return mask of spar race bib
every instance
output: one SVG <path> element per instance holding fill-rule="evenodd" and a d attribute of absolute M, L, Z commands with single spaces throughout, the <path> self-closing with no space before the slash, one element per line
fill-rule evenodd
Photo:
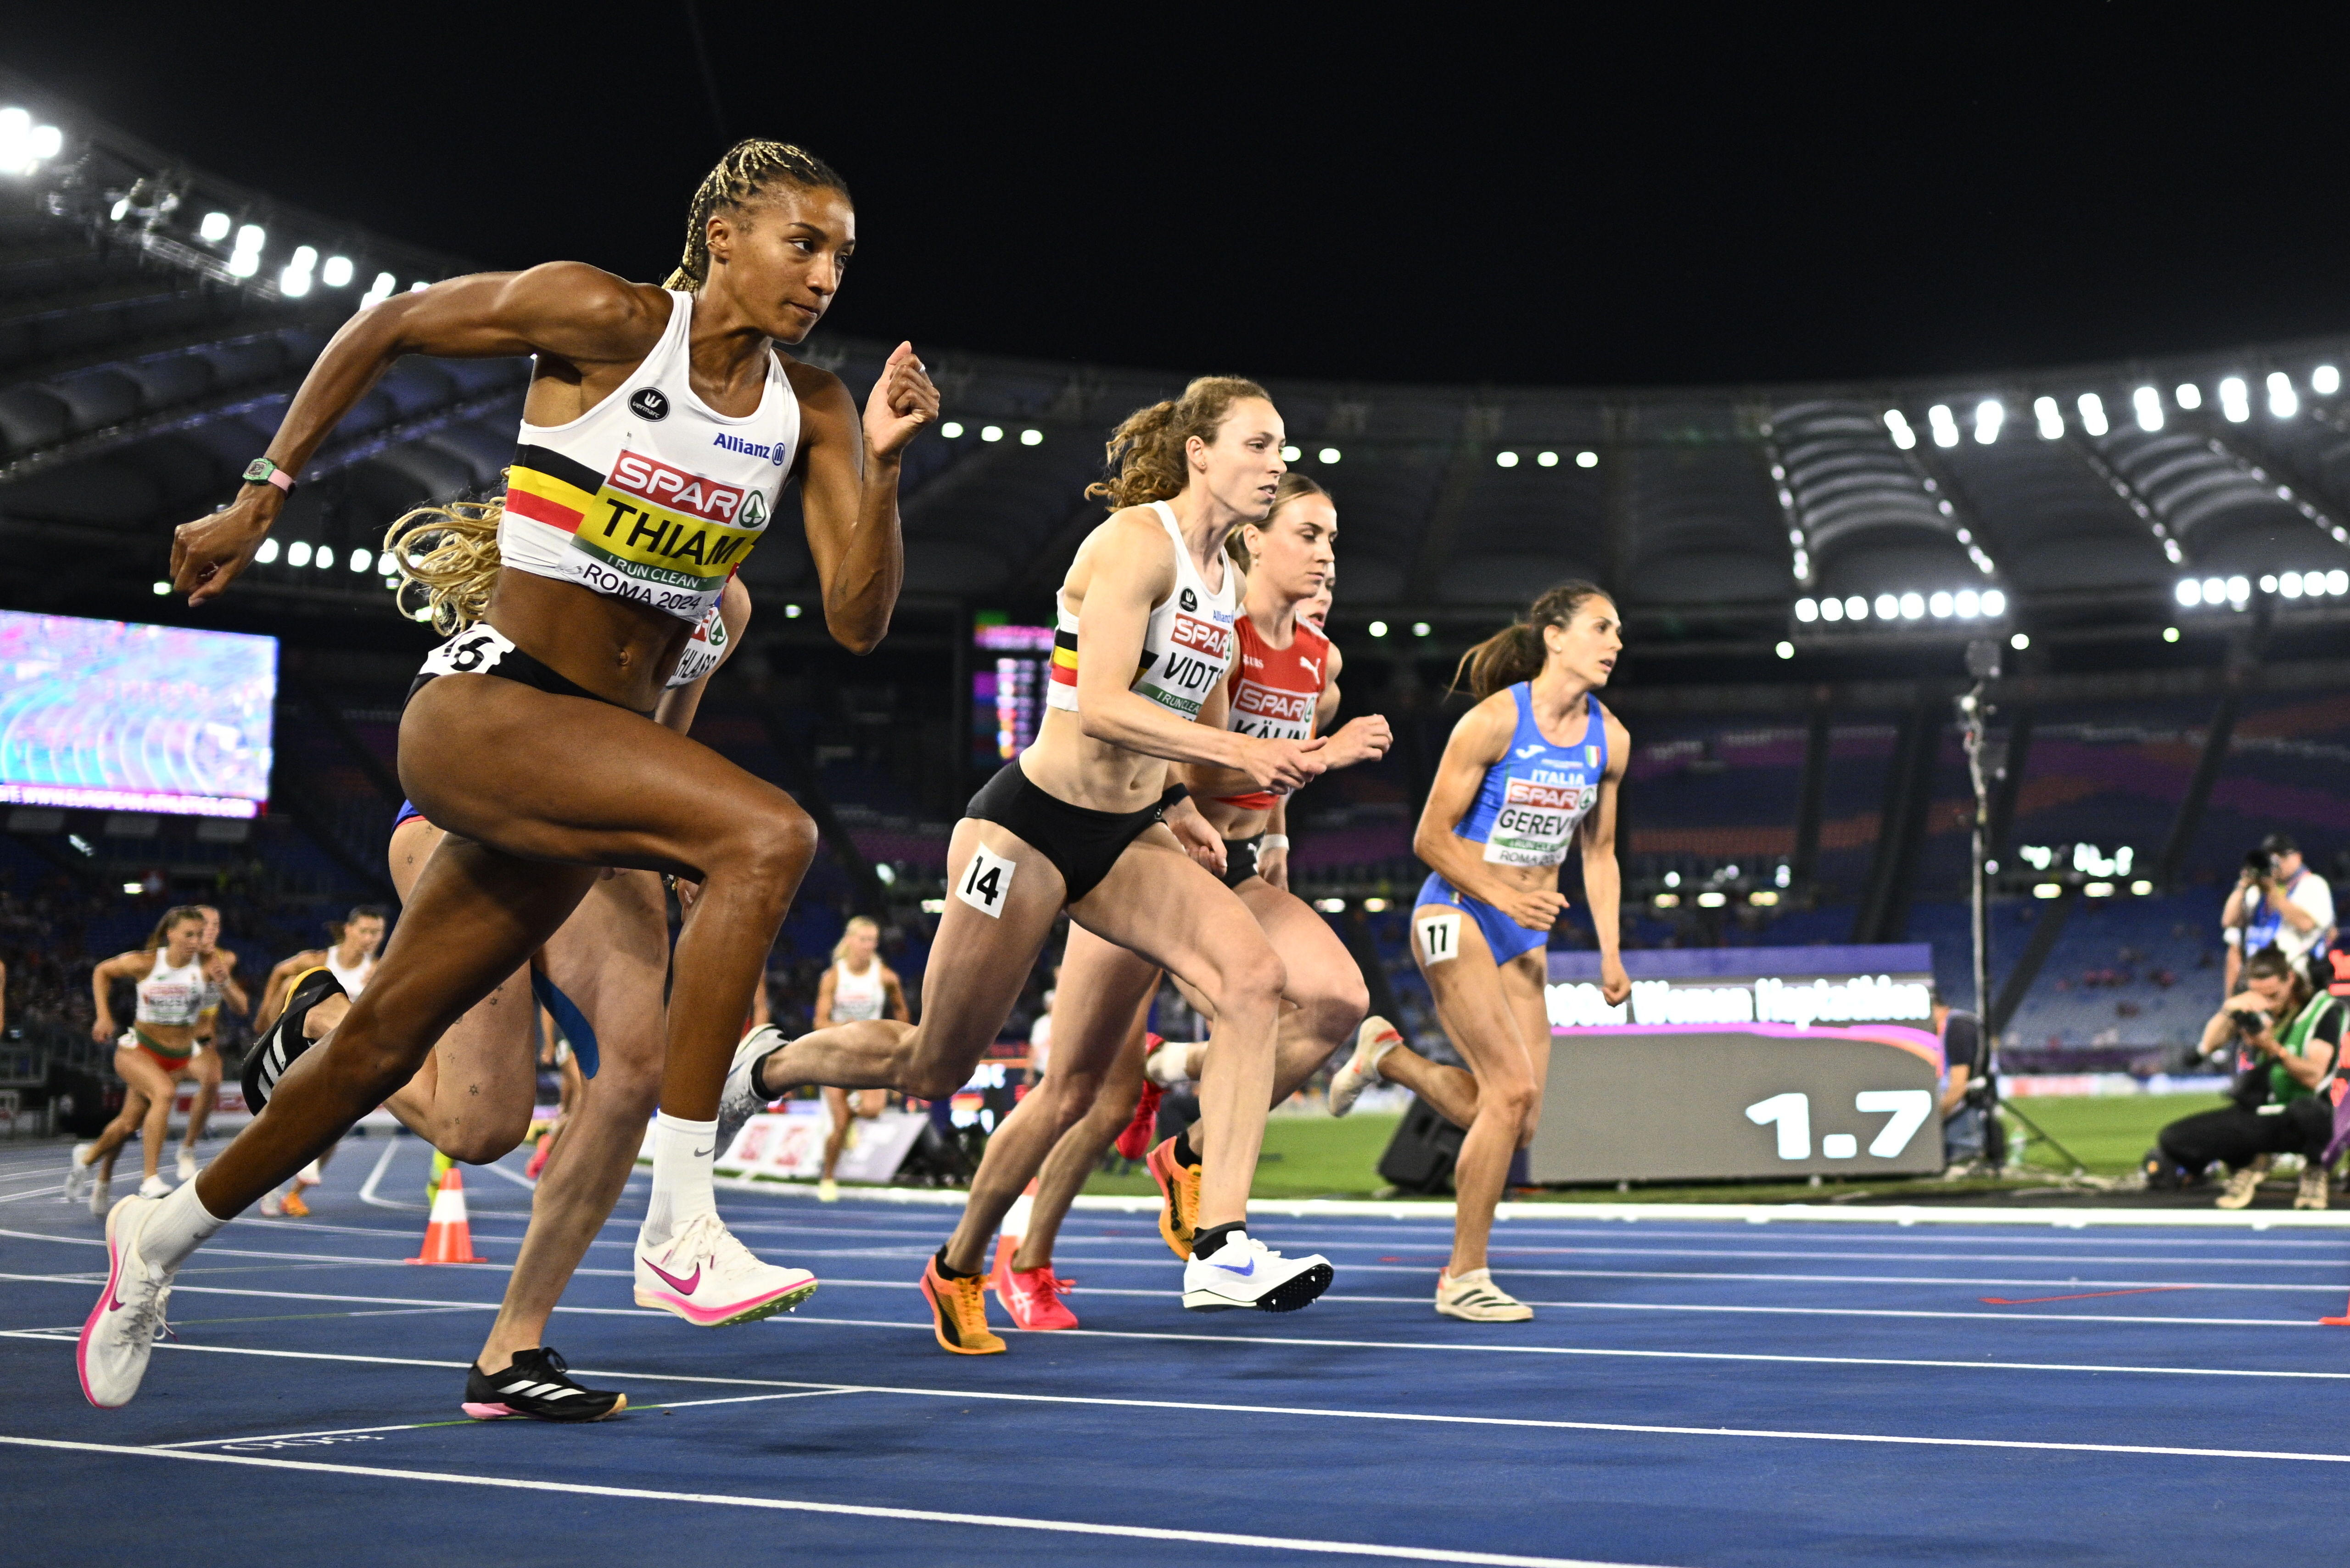
<path fill-rule="evenodd" d="M 1526 867 L 1555 867 L 1564 861 L 1575 826 L 1597 800 L 1598 785 L 1544 782 L 1535 778 L 1513 776 L 1506 780 L 1503 802 L 1492 825 L 1482 858 L 1489 863 Z"/>

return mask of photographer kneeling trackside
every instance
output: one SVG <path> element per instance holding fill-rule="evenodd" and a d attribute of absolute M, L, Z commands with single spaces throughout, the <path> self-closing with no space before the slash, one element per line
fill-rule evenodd
<path fill-rule="evenodd" d="M 2247 1207 L 2276 1154 L 2301 1154 L 2306 1160 L 2294 1208 L 2324 1209 L 2328 1204 L 2327 1174 L 2321 1161 L 2333 1132 L 2333 1106 L 2321 1090 L 2336 1068 L 2343 1032 L 2344 1003 L 2322 992 L 2314 992 L 2296 961 L 2278 948 L 2271 945 L 2256 950 L 2242 966 L 2243 989 L 2226 1002 L 2203 1029 L 2199 1050 L 2207 1057 L 2234 1048 L 2239 1067 L 2229 1106 L 2183 1118 L 2164 1127 L 2158 1137 L 2161 1152 L 2192 1179 L 2218 1160 L 2232 1172 L 2216 1204 L 2224 1210 Z"/>

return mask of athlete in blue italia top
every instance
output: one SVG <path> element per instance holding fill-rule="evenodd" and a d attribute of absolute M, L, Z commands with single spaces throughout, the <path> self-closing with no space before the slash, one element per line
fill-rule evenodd
<path fill-rule="evenodd" d="M 1331 1085 L 1331 1109 L 1341 1116 L 1367 1084 L 1384 1079 L 1407 1085 L 1467 1132 L 1456 1163 L 1456 1243 L 1435 1295 L 1438 1312 L 1473 1321 L 1521 1321 L 1533 1313 L 1492 1283 L 1486 1264 L 1487 1236 L 1513 1151 L 1529 1144 L 1537 1126 L 1552 1036 L 1544 1000 L 1546 937 L 1566 901 L 1556 882 L 1571 841 L 1579 846 L 1585 889 L 1601 954 L 1601 987 L 1610 1003 L 1623 1002 L 1631 989 L 1618 953 L 1619 872 L 1615 855 L 1616 801 L 1629 748 L 1628 732 L 1596 701 L 1623 647 L 1617 606 L 1595 585 L 1572 581 L 1543 594 L 1525 618 L 1471 650 L 1461 666 L 1478 704 L 1455 726 L 1419 826 L 1414 850 L 1434 870 L 1420 888 L 1413 917 L 1413 948 L 1446 1032 L 1469 1069 L 1437 1066 L 1414 1053 L 1392 1032 L 1366 1034 Z"/>

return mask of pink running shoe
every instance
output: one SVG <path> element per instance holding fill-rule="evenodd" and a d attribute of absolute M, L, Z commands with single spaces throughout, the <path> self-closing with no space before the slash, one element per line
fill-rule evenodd
<path fill-rule="evenodd" d="M 807 1271 L 768 1265 L 754 1256 L 730 1233 L 714 1211 L 690 1218 L 667 1245 L 648 1251 L 640 1241 L 636 1254 L 634 1298 L 638 1305 L 668 1311 L 698 1326 L 720 1326 L 750 1322 L 796 1308 L 816 1291 L 818 1281 Z"/>
<path fill-rule="evenodd" d="M 1058 1299 L 1074 1285 L 1075 1281 L 1055 1276 L 1049 1265 L 1027 1271 L 1013 1270 L 1008 1249 L 999 1248 L 991 1284 L 1016 1326 L 1024 1330 L 1044 1331 L 1076 1328 L 1079 1320 Z"/>

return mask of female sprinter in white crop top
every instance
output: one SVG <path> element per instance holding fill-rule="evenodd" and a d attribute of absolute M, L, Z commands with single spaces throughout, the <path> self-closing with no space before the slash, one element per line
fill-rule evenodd
<path fill-rule="evenodd" d="M 883 1018 L 910 1023 L 912 1020 L 899 977 L 879 960 L 879 927 L 871 918 L 860 916 L 850 919 L 833 951 L 833 961 L 819 982 L 815 1015 L 826 1024 Z M 848 1141 L 851 1117 L 872 1120 L 888 1106 L 886 1090 L 868 1089 L 852 1096 L 841 1088 L 826 1085 L 823 1090 L 828 1122 L 818 1189 L 820 1201 L 837 1201 L 836 1167 Z"/>
<path fill-rule="evenodd" d="M 1220 867 L 1222 845 L 1170 776 L 1170 762 L 1235 767 L 1262 787 L 1295 788 L 1320 772 L 1324 742 L 1243 736 L 1222 723 L 1239 570 L 1222 553 L 1231 531 L 1268 514 L 1283 472 L 1284 424 L 1263 389 L 1236 378 L 1206 378 L 1124 421 L 1108 447 L 1118 477 L 1094 488 L 1115 510 L 1080 545 L 1059 592 L 1060 627 L 1046 712 L 1036 741 L 974 795 L 950 844 L 948 898 L 924 975 L 924 1021 L 917 1027 L 883 1020 L 835 1025 L 778 1046 L 771 1032 L 754 1032 L 740 1051 L 728 1102 L 801 1083 L 891 1087 L 931 1100 L 959 1090 L 1005 1020 L 1060 912 L 1110 942 L 1148 953 L 1215 1002 L 1217 1046 L 1201 1093 L 1206 1162 L 1201 1250 L 1187 1262 L 1181 1300 L 1196 1311 L 1243 1305 L 1283 1311 L 1310 1303 L 1330 1281 L 1325 1259 L 1284 1259 L 1247 1237 L 1245 1210 L 1271 1092 L 1283 963 L 1236 896 L 1187 851 L 1185 840 Z M 993 1354 L 1006 1348 L 985 1326 L 983 1251 L 941 1249 L 920 1276 L 941 1345 L 959 1354 Z M 987 1236 L 1065 1128 L 1083 1114 L 1107 1061 L 1073 1060 L 1064 1046 L 1039 1092 L 1055 1095 L 1056 1112 L 1019 1135 L 995 1211 L 974 1220 Z"/>
<path fill-rule="evenodd" d="M 116 1041 L 120 1032 L 111 1011 L 109 992 L 115 981 L 133 981 L 137 1007 L 130 1033 L 120 1038 L 113 1065 L 130 1090 L 122 1111 L 97 1138 L 72 1150 L 66 1197 L 80 1197 L 80 1183 L 98 1162 L 109 1159 L 135 1129 L 142 1137 L 142 1196 L 153 1198 L 172 1190 L 160 1175 L 160 1162 L 179 1080 L 197 1077 L 193 1058 L 206 989 L 202 946 L 203 914 L 197 907 L 184 906 L 167 910 L 142 950 L 119 955 L 95 966 L 91 974 L 96 1015 L 91 1033 L 98 1042 Z"/>
<path fill-rule="evenodd" d="M 267 535 L 295 477 L 389 368 L 404 355 L 536 358 L 500 526 L 503 565 L 479 618 L 433 653 L 401 719 L 399 767 L 413 804 L 450 835 L 425 864 L 383 962 L 310 1070 L 282 1082 L 261 1114 L 170 1203 L 115 1217 L 113 1253 L 124 1310 L 93 1317 L 78 1356 L 88 1396 L 109 1407 L 134 1397 L 171 1274 L 202 1241 L 325 1149 L 410 1077 L 447 1026 L 522 965 L 567 918 L 606 867 L 632 867 L 701 879 L 702 893 L 679 940 L 650 1200 L 638 1258 L 661 1257 L 693 1322 L 746 1322 L 805 1293 L 806 1273 L 762 1264 L 718 1220 L 709 1178 L 716 1098 L 764 961 L 816 846 L 812 823 L 783 792 L 649 717 L 689 641 L 773 516 L 783 483 L 794 477 L 829 631 L 858 653 L 884 636 L 903 571 L 896 493 L 904 449 L 936 417 L 937 397 L 910 344 L 888 357 L 860 417 L 839 378 L 777 352 L 804 340 L 835 299 L 855 239 L 856 215 L 841 176 L 797 146 L 755 140 L 733 147 L 695 192 L 682 264 L 665 287 L 637 284 L 575 262 L 454 279 L 365 308 L 341 327 L 311 369 L 236 503 L 178 530 L 172 579 L 198 606 L 225 591 Z"/>

